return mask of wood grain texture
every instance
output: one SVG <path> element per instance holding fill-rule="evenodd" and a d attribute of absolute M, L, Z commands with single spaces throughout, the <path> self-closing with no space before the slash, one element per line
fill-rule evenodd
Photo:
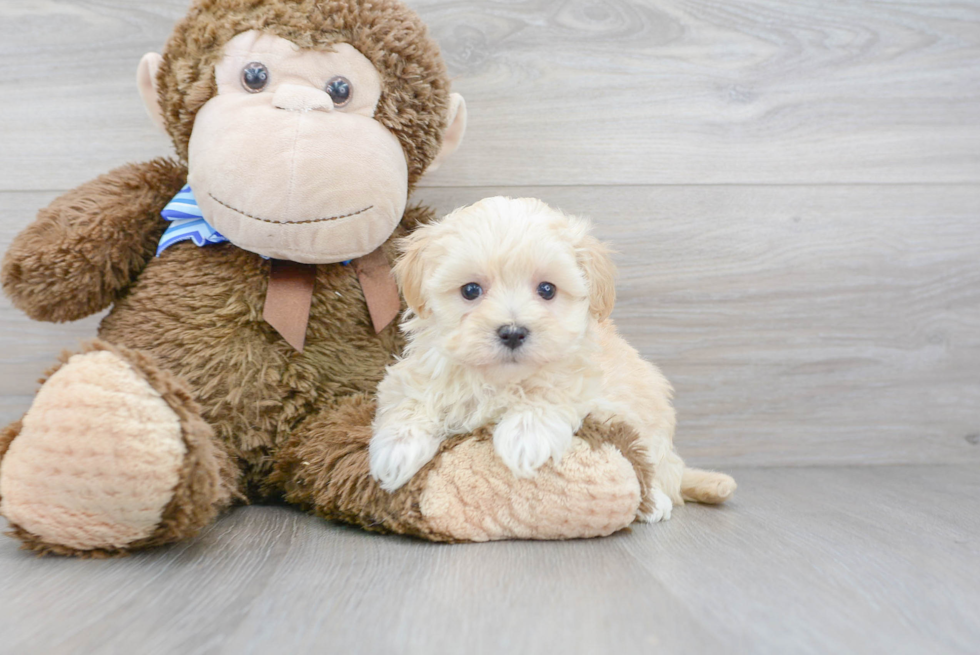
<path fill-rule="evenodd" d="M 624 335 L 649 359 L 659 364 L 677 388 L 679 449 L 693 463 L 723 467 L 735 464 L 860 464 L 980 462 L 980 374 L 980 189 L 971 186 L 917 187 L 659 187 L 533 188 L 516 190 L 595 219 L 598 234 L 619 250 L 619 300 L 614 317 Z M 4 300 L 0 301 L 1 420 L 11 421 L 27 410 L 38 376 L 61 351 L 95 334 L 96 319 L 60 326 L 32 323 Z M 52 194 L 0 192 L 0 250 Z M 418 197 L 443 212 L 500 191 L 498 189 L 424 189 Z"/>
<path fill-rule="evenodd" d="M 980 181 L 980 2 L 825 2 L 821 0 L 740 0 L 729 2 L 637 0 L 497 1 L 416 0 L 409 3 L 418 9 L 443 49 L 457 88 L 468 98 L 470 124 L 466 142 L 452 162 L 425 182 L 430 186 L 724 183 L 947 183 Z M 135 91 L 135 68 L 143 52 L 160 50 L 188 0 L 6 0 L 0 4 L 0 53 L 6 65 L 0 84 L 1 190 L 66 189 L 127 160 L 142 160 L 170 152 L 167 140 L 152 131 Z"/>
<path fill-rule="evenodd" d="M 192 543 L 113 561 L 40 560 L 18 550 L 14 541 L 0 539 L 0 653 L 183 653 L 473 653 L 751 653 L 973 653 L 980 638 L 980 482 L 974 467 L 884 467 L 857 469 L 743 469 L 734 472 L 741 485 L 734 502 L 720 508 L 686 505 L 667 523 L 642 527 L 601 540 L 541 543 L 517 542 L 451 546 L 373 535 L 335 525 L 284 508 L 256 507 L 233 511 Z"/>
<path fill-rule="evenodd" d="M 661 0 L 410 0 L 430 26 L 468 103 L 471 124 L 462 148 L 442 170 L 425 179 L 417 199 L 445 211 L 488 195 L 534 196 L 596 220 L 598 234 L 619 249 L 620 300 L 614 316 L 626 338 L 662 367 L 678 389 L 679 447 L 690 462 L 732 470 L 741 486 L 734 502 L 720 509 L 686 505 L 670 522 L 595 541 L 447 546 L 369 535 L 280 507 L 239 508 L 191 543 L 109 562 L 33 558 L 0 539 L 0 653 L 234 653 L 249 652 L 470 653 L 974 653 L 980 640 L 980 123 L 980 1 Z M 189 0 L 3 0 L 0 4 L 0 251 L 53 196 L 118 165 L 171 153 L 167 138 L 152 131 L 135 90 L 135 67 L 144 51 L 159 51 Z M 26 411 L 40 376 L 60 351 L 94 335 L 99 316 L 69 325 L 35 324 L 0 299 L 0 423 Z M 817 466 L 904 463 L 916 466 L 822 467 Z M 732 469 L 757 464 L 798 468 Z"/>

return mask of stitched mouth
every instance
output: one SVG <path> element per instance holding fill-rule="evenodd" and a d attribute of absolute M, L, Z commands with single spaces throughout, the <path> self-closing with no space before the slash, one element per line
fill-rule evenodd
<path fill-rule="evenodd" d="M 262 222 L 278 225 L 295 225 L 308 224 L 332 221 L 355 216 L 366 212 L 373 208 L 373 205 L 362 209 L 345 214 L 335 216 L 297 221 L 277 221 L 252 215 L 238 209 L 222 201 L 209 192 L 208 194 L 210 198 L 219 204 L 245 217 Z"/>

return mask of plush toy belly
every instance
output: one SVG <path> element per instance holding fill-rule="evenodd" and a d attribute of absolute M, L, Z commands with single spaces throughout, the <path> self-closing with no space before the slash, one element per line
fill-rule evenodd
<path fill-rule="evenodd" d="M 271 262 L 227 243 L 200 248 L 187 241 L 170 247 L 161 257 L 151 260 L 131 292 L 117 303 L 100 327 L 99 336 L 108 342 L 149 352 L 160 364 L 187 382 L 203 409 L 203 416 L 259 477 L 266 472 L 263 456 L 284 440 L 302 418 L 333 402 L 337 396 L 373 392 L 393 354 L 401 350 L 402 340 L 395 324 L 376 334 L 356 273 L 348 265 L 318 265 L 305 351 L 297 352 L 262 318 Z"/>

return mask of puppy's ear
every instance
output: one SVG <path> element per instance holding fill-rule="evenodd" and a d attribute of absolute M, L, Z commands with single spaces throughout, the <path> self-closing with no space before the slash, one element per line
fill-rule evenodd
<path fill-rule="evenodd" d="M 611 251 L 607 246 L 586 232 L 579 240 L 576 246 L 577 257 L 581 268 L 584 272 L 589 286 L 589 292 L 590 312 L 600 321 L 608 319 L 614 308 L 616 297 L 616 289 L 615 285 L 616 269 L 610 255 Z"/>
<path fill-rule="evenodd" d="M 417 315 L 424 318 L 429 314 L 425 306 L 422 290 L 422 284 L 425 277 L 425 269 L 423 253 L 430 240 L 429 231 L 425 226 L 419 228 L 398 243 L 402 252 L 393 269 L 398 285 L 410 309 Z"/>

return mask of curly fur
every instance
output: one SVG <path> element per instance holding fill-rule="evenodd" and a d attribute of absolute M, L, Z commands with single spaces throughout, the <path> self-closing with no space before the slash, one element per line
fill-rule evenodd
<path fill-rule="evenodd" d="M 401 325 L 408 339 L 404 357 L 388 369 L 378 391 L 378 410 L 370 451 L 371 470 L 386 489 L 396 490 L 436 453 L 441 440 L 494 423 L 494 444 L 499 455 L 517 475 L 530 475 L 550 458 L 560 462 L 585 416 L 591 414 L 600 420 L 621 421 L 633 426 L 641 435 L 655 478 L 643 506 L 659 506 L 653 513 L 640 512 L 644 521 L 669 518 L 672 504 L 682 504 L 686 498 L 722 502 L 736 489 L 730 476 L 701 472 L 685 476 L 685 465 L 672 445 L 676 416 L 670 401 L 672 389 L 663 374 L 620 337 L 609 317 L 615 302 L 614 266 L 607 247 L 590 235 L 590 222 L 552 209 L 539 200 L 495 197 L 455 211 L 437 223 L 420 228 L 404 241 L 405 252 L 394 270 L 412 310 Z M 499 332 L 507 327 L 524 330 L 521 345 L 504 346 Z M 481 293 L 465 299 L 459 290 L 476 283 Z M 544 283 L 552 285 L 552 296 L 544 299 L 534 290 Z"/>

